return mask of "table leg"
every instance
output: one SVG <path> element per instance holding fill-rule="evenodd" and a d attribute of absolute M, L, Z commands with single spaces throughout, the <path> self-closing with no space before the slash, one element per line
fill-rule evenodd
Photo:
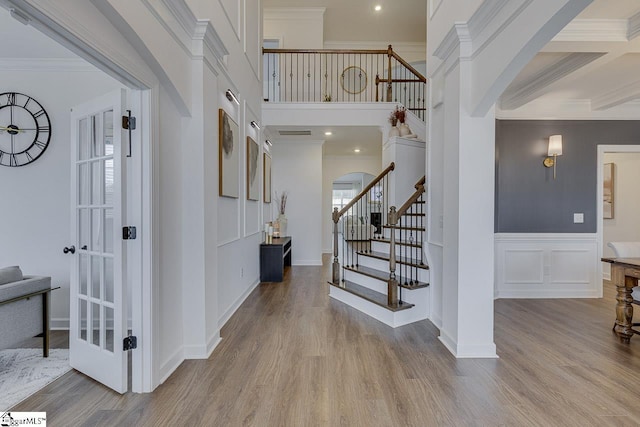
<path fill-rule="evenodd" d="M 633 333 L 632 326 L 633 310 L 632 301 L 633 303 L 632 289 L 636 282 L 635 278 L 624 277 L 624 268 L 613 265 L 612 268 L 612 277 L 616 286 L 617 291 L 616 320 L 614 330 L 622 343 L 629 343 Z"/>

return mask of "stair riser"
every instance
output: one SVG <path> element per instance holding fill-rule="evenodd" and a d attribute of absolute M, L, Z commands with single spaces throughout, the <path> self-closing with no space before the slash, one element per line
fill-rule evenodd
<path fill-rule="evenodd" d="M 418 299 L 421 301 L 414 307 L 394 313 L 355 295 L 333 286 L 329 286 L 329 291 L 330 297 L 350 306 L 384 323 L 393 328 L 422 320 L 429 319 L 430 313 L 429 288 L 410 291 L 411 293 L 419 291 L 428 291 L 420 293 Z M 408 301 L 408 292 L 403 291 L 403 300 Z"/>
<path fill-rule="evenodd" d="M 389 263 L 388 261 L 370 257 L 360 255 L 358 261 L 360 265 L 376 269 L 385 272 L 389 271 Z M 416 269 L 399 263 L 396 263 L 396 276 L 405 276 L 405 270 L 406 268 L 407 275 L 416 274 Z M 425 269 L 417 269 L 417 277 L 420 282 L 429 283 L 429 270 Z M 359 283 L 355 279 L 354 282 Z"/>
<path fill-rule="evenodd" d="M 344 279 L 358 284 L 362 286 L 366 287 L 380 293 L 387 294 L 387 283 L 383 281 L 362 274 L 347 270 L 343 270 L 344 274 Z"/>
<path fill-rule="evenodd" d="M 397 256 L 408 257 L 414 259 L 419 259 L 423 248 L 419 248 L 408 246 L 402 245 L 396 245 L 396 250 L 395 252 Z M 389 253 L 389 243 L 372 241 L 372 251 L 376 252 Z M 427 259 L 424 255 L 422 259 Z"/>
<path fill-rule="evenodd" d="M 424 245 L 425 239 L 425 235 L 424 231 L 414 230 L 387 229 L 383 229 L 383 236 L 388 239 L 391 235 L 391 230 L 395 231 L 396 240 L 409 241 L 411 235 L 413 237 L 413 241 L 417 243 L 423 243 Z M 418 235 L 422 232 L 422 236 Z"/>

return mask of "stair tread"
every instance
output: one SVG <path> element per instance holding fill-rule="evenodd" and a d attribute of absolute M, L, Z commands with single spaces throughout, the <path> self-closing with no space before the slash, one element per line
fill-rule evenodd
<path fill-rule="evenodd" d="M 381 271 L 373 268 L 362 266 L 356 266 L 352 267 L 348 266 L 344 266 L 343 268 L 352 272 L 359 273 L 378 280 L 385 282 L 389 281 L 389 272 Z M 397 279 L 400 286 L 406 289 L 415 289 L 424 288 L 430 285 L 427 283 L 418 282 L 413 285 L 407 285 L 403 284 L 403 280 L 398 273 Z"/>
<path fill-rule="evenodd" d="M 410 265 L 411 266 L 422 269 L 429 269 L 429 266 L 425 264 L 421 264 L 420 261 L 412 258 L 396 256 L 396 262 L 400 264 Z M 358 251 L 357 253 L 362 256 L 366 256 L 388 261 L 390 257 L 388 253 L 372 251 L 370 252 L 366 252 Z"/>
<path fill-rule="evenodd" d="M 399 226 L 383 225 L 383 228 L 390 229 L 410 230 L 423 231 L 425 231 L 425 227 L 415 227 Z"/>
<path fill-rule="evenodd" d="M 424 217 L 427 215 L 424 213 L 406 213 L 401 216 L 413 216 Z"/>
<path fill-rule="evenodd" d="M 396 240 L 395 243 L 397 245 L 409 246 L 419 248 L 423 247 L 422 246 L 421 244 L 415 242 L 403 241 Z M 388 238 L 381 238 L 379 239 L 375 239 L 371 240 L 373 241 L 390 244 L 390 239 Z"/>
<path fill-rule="evenodd" d="M 406 302 L 396 305 L 388 305 L 388 300 L 387 295 L 377 292 L 365 287 L 349 281 L 345 281 L 337 285 L 329 282 L 330 285 L 341 289 L 358 296 L 368 301 L 380 306 L 393 312 L 395 312 L 411 308 L 415 305 Z"/>

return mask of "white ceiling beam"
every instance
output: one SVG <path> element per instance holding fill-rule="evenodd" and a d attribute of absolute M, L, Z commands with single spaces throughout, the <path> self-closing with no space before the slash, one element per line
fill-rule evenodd
<path fill-rule="evenodd" d="M 606 110 L 633 100 L 640 99 L 640 80 L 635 81 L 613 90 L 608 91 L 602 95 L 591 99 L 591 107 L 593 111 L 599 111 Z"/>
<path fill-rule="evenodd" d="M 629 20 L 625 19 L 576 19 L 572 21 L 551 40 L 553 41 L 565 41 L 586 42 L 609 41 L 628 41 L 628 26 Z"/>
<path fill-rule="evenodd" d="M 505 92 L 501 98 L 500 105 L 503 110 L 511 110 L 516 109 L 539 97 L 547 92 L 549 86 L 553 83 L 562 79 L 588 64 L 596 60 L 604 54 L 601 53 L 571 53 L 544 68 L 529 78 L 521 82 L 516 87 L 511 87 Z"/>

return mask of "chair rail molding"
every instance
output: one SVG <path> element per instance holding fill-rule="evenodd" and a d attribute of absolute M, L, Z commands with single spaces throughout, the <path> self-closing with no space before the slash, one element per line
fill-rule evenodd
<path fill-rule="evenodd" d="M 596 233 L 495 233 L 495 298 L 596 298 L 602 296 L 602 286 L 598 278 L 598 241 Z"/>

